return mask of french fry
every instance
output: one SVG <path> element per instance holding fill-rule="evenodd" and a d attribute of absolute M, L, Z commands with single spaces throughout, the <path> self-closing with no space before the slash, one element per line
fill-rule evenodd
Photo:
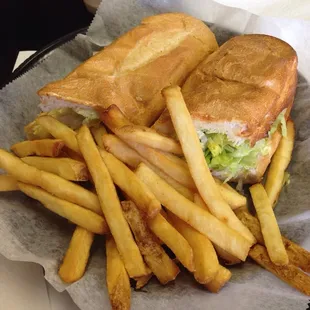
<path fill-rule="evenodd" d="M 228 184 L 226 183 L 222 183 L 219 179 L 215 178 L 214 179 L 219 188 L 221 195 L 226 202 L 228 203 L 232 210 L 233 209 L 234 210 L 247 204 L 246 197 L 240 194 Z"/>
<path fill-rule="evenodd" d="M 155 174 L 152 170 L 142 163 L 141 163 L 136 171 L 137 176 L 149 187 L 156 197 L 164 206 L 181 219 L 206 236 L 213 242 L 231 254 L 244 261 L 251 245 L 249 241 L 234 230 L 230 228 L 216 218 L 207 211 L 202 209 L 192 202 L 187 199 L 175 190 L 163 180 Z"/>
<path fill-rule="evenodd" d="M 165 284 L 175 279 L 179 272 L 179 269 L 175 263 L 169 257 L 162 248 L 156 241 L 155 237 L 151 233 L 143 219 L 139 211 L 133 202 L 129 201 L 125 201 L 121 203 L 124 213 L 125 217 L 131 228 L 134 234 L 136 241 L 141 252 L 147 264 L 158 279 L 160 283 Z"/>
<path fill-rule="evenodd" d="M 107 286 L 112 310 L 130 310 L 131 290 L 129 278 L 127 273 L 123 262 L 116 246 L 116 244 L 112 236 L 106 236 L 106 246 L 107 268 Z"/>
<path fill-rule="evenodd" d="M 187 240 L 183 237 L 181 233 L 168 222 L 162 214 L 158 214 L 155 218 L 148 221 L 148 225 L 151 230 L 163 243 L 167 245 L 174 254 L 181 264 L 191 272 L 195 270 L 193 251 L 190 245 Z"/>
<path fill-rule="evenodd" d="M 260 224 L 262 233 L 267 250 L 270 258 L 273 263 L 277 265 L 286 265 L 289 261 L 288 256 L 283 243 L 280 232 L 270 201 L 262 184 L 255 184 L 250 187 L 250 191 Z"/>
<path fill-rule="evenodd" d="M 136 284 L 135 289 L 137 290 L 142 289 L 146 284 L 147 286 L 147 284 L 152 277 L 153 275 L 151 272 L 149 275 L 143 276 L 136 279 L 134 280 L 136 280 Z"/>
<path fill-rule="evenodd" d="M 252 245 L 255 243 L 255 238 L 248 229 L 241 223 L 225 200 L 223 199 L 217 186 L 211 174 L 205 159 L 194 125 L 183 98 L 180 87 L 169 87 L 163 90 L 163 94 L 176 132 L 182 147 L 184 155 L 189 167 L 189 169 L 201 196 L 208 206 L 211 213 L 230 227 L 238 232 L 247 239 L 249 240 Z"/>
<path fill-rule="evenodd" d="M 310 272 L 310 252 L 309 252 L 297 244 L 286 238 L 286 237 L 282 236 L 282 240 L 288 255 L 290 263 L 300 268 L 306 272 Z M 256 238 L 259 244 L 264 245 L 265 244 L 258 219 L 250 214 L 247 210 L 241 210 L 237 209 L 235 212 L 238 217 L 250 230 Z"/>
<path fill-rule="evenodd" d="M 220 265 L 219 268 L 219 269 L 213 280 L 212 279 L 209 283 L 205 284 L 205 286 L 210 292 L 214 293 L 218 293 L 223 286 L 229 281 L 232 275 L 230 271 L 226 268 Z"/>
<path fill-rule="evenodd" d="M 102 139 L 105 149 L 131 168 L 135 169 L 142 162 L 144 163 L 159 175 L 161 178 L 166 180 L 166 182 L 174 188 L 184 196 L 190 200 L 193 200 L 193 192 L 189 189 L 178 182 L 153 165 L 146 159 L 143 157 L 128 145 L 115 135 L 107 134 Z"/>
<path fill-rule="evenodd" d="M 126 141 L 130 141 L 148 146 L 162 151 L 169 152 L 179 155 L 183 155 L 182 149 L 179 143 L 175 140 L 157 133 L 155 130 L 144 126 L 131 125 L 127 125 L 116 129 L 117 135 L 122 138 L 122 140 Z"/>
<path fill-rule="evenodd" d="M 58 198 L 43 190 L 35 186 L 19 182 L 18 181 L 18 186 L 20 190 L 28 196 L 41 202 L 46 208 L 55 213 L 82 227 L 91 232 L 98 234 L 103 234 L 108 233 L 109 229 L 103 217 L 91 211 L 81 207 L 80 206 Z"/>
<path fill-rule="evenodd" d="M 58 139 L 43 139 L 39 140 L 25 141 L 17 143 L 11 146 L 11 150 L 19 157 L 24 157 L 32 155 L 52 157 L 57 157 L 60 153 L 64 146 L 64 142 L 62 140 Z"/>
<path fill-rule="evenodd" d="M 269 198 L 272 206 L 274 207 L 281 191 L 282 187 L 282 183 L 285 171 L 287 168 L 290 162 L 294 145 L 294 141 L 295 133 L 294 124 L 291 120 L 287 120 L 287 137 L 282 136 L 278 147 L 275 153 L 272 158 L 271 163 L 267 175 L 265 186 L 266 191 Z"/>
<path fill-rule="evenodd" d="M 134 141 L 125 141 L 129 146 L 137 151 L 140 155 L 146 159 L 152 164 L 170 176 L 183 185 L 191 189 L 195 189 L 195 185 L 189 171 L 184 166 L 180 166 L 179 163 L 171 159 L 172 156 L 167 156 L 160 151 L 145 145 L 137 143 Z M 118 136 L 117 128 L 128 125 L 128 121 L 123 114 L 115 105 L 111 106 L 101 114 L 101 118 L 108 127 Z"/>
<path fill-rule="evenodd" d="M 216 251 L 219 256 L 224 260 L 226 265 L 232 265 L 237 264 L 241 262 L 241 260 L 224 250 L 219 246 L 215 244 L 213 244 Z M 205 203 L 201 197 L 198 193 L 195 193 L 194 196 L 194 200 L 195 204 L 205 210 L 209 211 L 208 207 Z"/>
<path fill-rule="evenodd" d="M 15 191 L 19 190 L 17 182 L 15 178 L 9 175 L 0 175 L 0 192 L 13 191 Z"/>
<path fill-rule="evenodd" d="M 280 266 L 274 264 L 270 259 L 266 248 L 258 244 L 257 244 L 250 250 L 249 255 L 254 261 L 267 270 L 291 286 L 310 297 L 310 277 L 295 266 L 291 264 Z"/>
<path fill-rule="evenodd" d="M 194 276 L 197 282 L 204 284 L 208 283 L 214 278 L 217 273 L 219 268 L 219 264 L 217 256 L 213 246 L 209 239 L 170 212 L 169 217 L 172 222 L 174 227 L 179 231 L 188 242 L 191 247 L 193 251 L 194 259 L 194 265 L 195 267 Z"/>
<path fill-rule="evenodd" d="M 139 154 L 127 144 L 121 140 L 121 139 L 116 136 L 112 134 L 107 134 L 102 137 L 102 140 L 104 148 L 105 149 L 131 168 L 135 169 L 139 164 L 145 160 L 146 161 L 143 157 Z"/>
<path fill-rule="evenodd" d="M 94 239 L 94 234 L 85 229 L 81 227 L 77 226 L 74 232 L 67 250 L 62 263 L 58 272 L 61 279 L 66 283 L 72 283 L 80 279 L 84 275 L 88 261 L 92 244 Z"/>
<path fill-rule="evenodd" d="M 127 271 L 130 277 L 139 277 L 147 274 L 146 268 L 141 255 L 131 233 L 129 226 L 124 217 L 113 181 L 95 143 L 88 127 L 82 126 L 77 135 L 77 139 L 79 146 L 95 185 L 102 210 L 121 256 L 124 262 Z"/>
<path fill-rule="evenodd" d="M 18 181 L 40 187 L 50 193 L 62 199 L 86 208 L 97 213 L 97 214 L 102 215 L 100 204 L 97 195 L 87 190 L 80 186 L 51 173 L 43 171 L 28 165 L 15 156 L 0 148 L 0 167 L 6 171 Z"/>
<path fill-rule="evenodd" d="M 80 154 L 80 151 L 77 143 L 75 131 L 59 121 L 55 118 L 51 116 L 45 115 L 46 116 L 41 116 L 36 119 L 36 122 L 48 131 L 54 138 L 63 140 L 66 146 L 76 152 Z M 27 156 L 26 154 L 22 157 Z"/>
<path fill-rule="evenodd" d="M 106 128 L 101 123 L 99 127 L 91 127 L 90 129 L 94 139 L 95 140 L 97 145 L 101 148 L 104 148 L 102 140 L 103 136 L 107 134 Z"/>
<path fill-rule="evenodd" d="M 76 181 L 85 181 L 89 180 L 88 171 L 85 163 L 68 158 L 52 158 L 31 156 L 29 157 L 20 158 L 24 163 L 42 170 L 56 174 L 61 177 L 67 180 Z"/>
<path fill-rule="evenodd" d="M 114 183 L 120 187 L 130 198 L 144 214 L 148 218 L 153 218 L 160 212 L 161 208 L 161 204 L 155 197 L 145 184 L 123 163 L 111 154 L 102 149 L 99 149 L 100 154 L 112 178 Z"/>

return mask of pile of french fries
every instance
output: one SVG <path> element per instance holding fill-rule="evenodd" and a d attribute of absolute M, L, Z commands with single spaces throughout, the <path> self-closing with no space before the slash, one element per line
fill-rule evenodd
<path fill-rule="evenodd" d="M 248 256 L 260 265 L 305 294 L 310 295 L 310 278 L 305 272 L 310 272 L 310 253 L 281 235 L 273 210 L 281 190 L 285 171 L 290 161 L 294 143 L 294 127 L 291 120 L 287 121 L 288 132 L 281 142 L 272 160 L 265 185 L 255 184 L 249 189 L 256 209 L 257 218 L 247 211 L 247 199 L 231 187 L 212 177 L 206 162 L 192 121 L 179 88 L 171 87 L 164 90 L 163 94 L 179 141 L 161 135 L 152 129 L 132 124 L 115 105 L 100 113 L 103 124 L 89 128 L 84 125 L 76 131 L 48 115 L 38 116 L 35 122 L 41 126 L 40 134 L 31 136 L 31 140 L 23 141 L 12 146 L 11 151 L 16 155 L 0 149 L 0 167 L 8 173 L 0 176 L 0 191 L 19 190 L 42 203 L 45 207 L 75 224 L 76 228 L 59 270 L 59 276 L 65 283 L 72 283 L 80 279 L 85 272 L 95 234 L 105 235 L 107 264 L 107 285 L 111 303 L 113 309 L 129 309 L 131 290 L 129 278 L 136 280 L 136 289 L 142 289 L 154 275 L 163 286 L 176 278 L 182 265 L 194 276 L 195 280 L 211 292 L 216 293 L 230 280 L 231 274 L 227 266 L 245 261 Z M 93 190 L 86 189 L 81 182 L 92 184 Z M 168 255 L 163 245 L 169 248 L 175 256 Z"/>

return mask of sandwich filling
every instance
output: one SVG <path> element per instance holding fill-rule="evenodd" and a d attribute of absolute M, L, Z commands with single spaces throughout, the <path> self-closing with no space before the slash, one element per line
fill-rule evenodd
<path fill-rule="evenodd" d="M 227 182 L 241 174 L 246 174 L 256 168 L 259 158 L 269 154 L 271 150 L 271 147 L 269 141 L 272 135 L 281 123 L 282 135 L 286 137 L 286 123 L 285 116 L 286 108 L 278 116 L 268 133 L 268 136 L 256 142 L 254 146 L 251 146 L 248 140 L 240 141 L 237 142 L 230 140 L 226 134 L 213 132 L 212 131 L 202 130 L 197 131 L 198 136 L 208 165 L 213 173 L 219 176 L 225 177 Z"/>

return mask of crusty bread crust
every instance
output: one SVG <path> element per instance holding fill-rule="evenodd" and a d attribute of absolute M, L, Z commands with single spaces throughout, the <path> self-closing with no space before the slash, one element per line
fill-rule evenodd
<path fill-rule="evenodd" d="M 224 127 L 228 124 L 234 124 L 233 136 L 247 139 L 253 144 L 264 137 L 281 111 L 285 109 L 291 110 L 297 81 L 297 58 L 296 53 L 292 47 L 282 40 L 267 35 L 241 35 L 233 38 L 226 42 L 216 51 L 202 62 L 192 73 L 182 87 L 183 96 L 193 119 L 197 126 L 207 128 L 215 125 Z M 152 127 L 165 134 L 169 134 L 173 128 L 171 125 L 168 113 L 165 111 Z M 231 129 L 224 128 L 227 132 Z"/>
<path fill-rule="evenodd" d="M 90 107 L 100 111 L 106 108 L 115 103 L 132 122 L 142 125 L 151 125 L 158 117 L 164 108 L 165 104 L 160 91 L 165 87 L 174 84 L 181 85 L 192 70 L 208 55 L 217 49 L 218 45 L 214 35 L 208 27 L 201 21 L 188 15 L 179 13 L 168 13 L 145 18 L 140 25 L 125 34 L 81 65 L 70 74 L 62 80 L 51 83 L 42 88 L 38 93 L 42 97 L 42 105 L 49 105 L 47 109 L 53 109 L 50 97 L 66 100 L 65 101 Z"/>

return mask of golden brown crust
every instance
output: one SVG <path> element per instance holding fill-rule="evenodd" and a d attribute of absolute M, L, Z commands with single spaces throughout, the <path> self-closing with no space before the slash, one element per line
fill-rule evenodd
<path fill-rule="evenodd" d="M 216 123 L 230 122 L 238 124 L 240 128 L 233 134 L 250 140 L 252 144 L 264 137 L 278 115 L 283 109 L 287 108 L 289 113 L 293 103 L 297 80 L 297 58 L 296 53 L 290 45 L 274 37 L 263 35 L 243 35 L 232 38 L 224 44 L 197 67 L 185 82 L 182 89 L 185 101 L 194 120 L 199 122 Z M 170 128 L 169 117 L 165 112 L 153 126 L 157 130 L 169 135 Z"/>
<path fill-rule="evenodd" d="M 143 20 L 140 25 L 125 34 L 84 63 L 62 80 L 51 83 L 40 90 L 38 94 L 43 97 L 43 103 L 50 97 L 54 97 L 68 101 L 72 103 L 87 105 L 100 111 L 106 108 L 115 103 L 132 122 L 142 125 L 150 125 L 157 118 L 164 108 L 164 102 L 160 91 L 168 85 L 175 84 L 181 85 L 190 72 L 208 55 L 218 48 L 215 36 L 204 23 L 188 15 L 179 13 L 169 13 L 149 17 Z"/>

